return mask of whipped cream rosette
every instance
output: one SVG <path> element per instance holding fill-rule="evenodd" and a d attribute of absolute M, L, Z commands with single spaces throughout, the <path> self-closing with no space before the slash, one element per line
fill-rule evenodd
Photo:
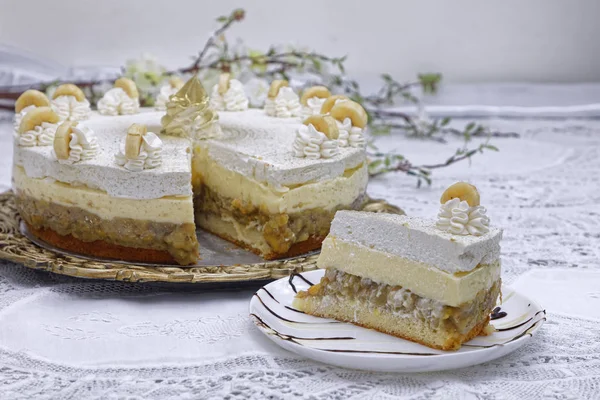
<path fill-rule="evenodd" d="M 302 107 L 299 96 L 289 86 L 288 82 L 284 80 L 275 80 L 272 83 L 268 93 L 268 97 L 265 102 L 264 110 L 267 115 L 280 118 L 300 117 L 302 113 Z"/>
<path fill-rule="evenodd" d="M 20 124 L 25 114 L 34 109 L 38 107 L 47 107 L 51 106 L 50 100 L 48 98 L 45 94 L 37 90 L 30 89 L 26 91 L 18 97 L 15 103 L 15 114 L 13 122 L 14 131 L 18 133 Z"/>
<path fill-rule="evenodd" d="M 90 103 L 86 98 L 84 93 L 80 88 L 73 84 L 64 84 L 57 87 L 52 96 L 51 107 L 58 115 L 61 120 L 72 121 L 80 121 L 89 119 L 91 112 Z"/>
<path fill-rule="evenodd" d="M 303 116 L 307 117 L 313 115 L 321 115 L 321 109 L 326 99 L 332 95 L 329 89 L 323 86 L 314 86 L 305 90 L 302 95 L 300 101 L 303 106 Z"/>
<path fill-rule="evenodd" d="M 140 105 L 139 98 L 139 93 L 135 82 L 128 78 L 123 77 L 116 80 L 112 89 L 108 90 L 98 102 L 97 106 L 100 113 L 104 115 L 124 115 L 135 114 L 139 112 Z"/>
<path fill-rule="evenodd" d="M 316 159 L 323 158 L 330 158 L 339 154 L 339 146 L 338 141 L 339 131 L 335 120 L 329 116 L 312 116 L 307 118 L 297 132 L 293 147 L 293 153 L 295 157 Z"/>
<path fill-rule="evenodd" d="M 457 182 L 449 187 L 442 196 L 441 201 L 442 205 L 438 214 L 436 225 L 439 229 L 457 235 L 467 235 L 480 236 L 489 232 L 489 226 L 490 220 L 486 214 L 487 210 L 480 205 L 480 197 L 476 187 L 464 182 Z"/>
<path fill-rule="evenodd" d="M 210 99 L 210 104 L 213 109 L 220 111 L 244 111 L 248 109 L 249 101 L 244 89 L 243 85 L 239 80 L 231 79 L 230 73 L 224 73 L 220 75 L 219 82 L 213 86 Z"/>
<path fill-rule="evenodd" d="M 368 122 L 368 115 L 361 105 L 353 101 L 342 98 L 335 99 L 329 113 L 337 122 L 339 131 L 339 138 L 338 140 L 340 147 L 346 147 L 363 148 L 365 145 L 364 131 Z"/>
<path fill-rule="evenodd" d="M 21 120 L 16 138 L 18 145 L 23 147 L 42 146 L 51 146 L 53 143 L 59 120 L 58 115 L 49 107 L 36 107 L 25 114 Z"/>
<path fill-rule="evenodd" d="M 93 159 L 98 155 L 99 148 L 95 134 L 91 129 L 83 124 L 76 121 L 66 121 L 59 126 L 56 132 L 53 144 L 55 156 L 59 163 L 64 164 L 72 164 Z"/>
<path fill-rule="evenodd" d="M 132 124 L 129 128 L 124 142 L 121 146 L 120 151 L 115 156 L 115 160 L 117 164 L 132 172 L 138 172 L 147 169 L 153 169 L 162 165 L 162 150 L 163 144 L 161 139 L 153 132 L 148 132 L 146 125 Z"/>

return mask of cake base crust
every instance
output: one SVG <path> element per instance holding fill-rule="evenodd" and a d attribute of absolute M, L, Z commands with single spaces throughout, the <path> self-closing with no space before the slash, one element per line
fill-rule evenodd
<path fill-rule="evenodd" d="M 462 344 L 480 335 L 487 335 L 486 328 L 490 320 L 489 315 L 476 325 L 468 333 L 462 334 L 457 332 L 433 331 L 424 323 L 417 319 L 396 316 L 390 313 L 382 314 L 375 313 L 367 307 L 357 306 L 348 302 L 339 301 L 323 309 L 322 303 L 319 298 L 310 296 L 301 299 L 297 298 L 293 301 L 293 307 L 310 315 L 351 323 L 366 328 L 371 329 L 400 338 L 418 343 L 428 347 L 440 350 L 458 350 Z"/>
<path fill-rule="evenodd" d="M 29 232 L 36 237 L 45 242 L 55 247 L 71 252 L 93 257 L 103 258 L 124 261 L 163 264 L 171 264 L 175 265 L 179 263 L 173 258 L 169 252 L 152 249 L 135 248 L 117 245 L 100 240 L 89 242 L 82 241 L 70 235 L 63 236 L 50 229 L 44 228 L 37 229 L 26 223 L 25 223 Z"/>
<path fill-rule="evenodd" d="M 293 244 L 287 252 L 282 254 L 273 252 L 266 254 L 244 242 L 235 239 L 227 234 L 210 231 L 210 233 L 249 251 L 269 261 L 274 260 L 299 256 L 312 251 L 320 249 L 322 243 L 325 237 L 309 237 L 307 240 Z"/>

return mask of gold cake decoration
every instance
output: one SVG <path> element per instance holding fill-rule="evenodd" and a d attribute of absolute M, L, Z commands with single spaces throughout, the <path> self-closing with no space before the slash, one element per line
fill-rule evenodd
<path fill-rule="evenodd" d="M 186 137 L 211 137 L 215 132 L 213 125 L 218 119 L 218 114 L 209 107 L 209 97 L 197 76 L 193 75 L 176 94 L 172 95 L 166 105 L 167 109 L 166 114 L 161 118 L 162 133 L 173 136 Z M 199 136 L 196 132 L 202 132 Z"/>

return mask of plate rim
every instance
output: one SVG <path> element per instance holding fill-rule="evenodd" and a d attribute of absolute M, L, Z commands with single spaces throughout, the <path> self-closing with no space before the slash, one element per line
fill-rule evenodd
<path fill-rule="evenodd" d="M 532 339 L 547 320 L 547 311 L 535 300 L 514 289 L 508 285 L 503 285 L 502 288 L 510 290 L 512 295 L 516 294 L 533 306 L 535 313 L 531 320 L 541 315 L 538 319 L 532 322 L 531 326 L 515 338 L 505 343 L 496 344 L 486 347 L 473 348 L 468 351 L 459 352 L 455 351 L 448 351 L 438 354 L 401 354 L 354 352 L 332 352 L 327 350 L 314 348 L 292 341 L 286 341 L 268 330 L 277 332 L 258 317 L 254 311 L 257 302 L 260 302 L 258 292 L 285 279 L 281 278 L 263 285 L 253 295 L 249 303 L 248 310 L 250 318 L 258 330 L 279 346 L 302 356 L 320 362 L 324 362 L 310 355 L 310 351 L 322 355 L 335 353 L 337 357 L 344 359 L 395 359 L 399 360 L 424 359 L 433 361 L 451 358 L 455 359 L 472 357 L 474 355 L 489 355 L 497 352 L 499 354 L 483 361 L 478 361 L 457 367 L 462 368 L 488 362 L 508 354 L 516 350 Z M 325 273 L 322 269 L 298 273 L 297 275 Z M 390 372 L 398 371 L 396 369 L 366 369 L 367 371 Z M 413 371 L 418 372 L 448 370 L 453 368 L 438 368 Z M 328 364 L 350 369 L 361 369 L 344 366 L 339 363 L 326 362 Z M 354 325 L 354 327 L 361 329 L 370 329 L 362 327 Z M 345 322 L 340 322 L 344 324 L 353 324 Z M 314 317 L 325 319 L 321 317 Z"/>

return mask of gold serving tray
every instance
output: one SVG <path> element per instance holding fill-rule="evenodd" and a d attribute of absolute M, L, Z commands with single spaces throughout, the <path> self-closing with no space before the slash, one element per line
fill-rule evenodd
<path fill-rule="evenodd" d="M 278 279 L 289 275 L 290 271 L 301 272 L 315 270 L 318 251 L 301 256 L 282 260 L 266 261 L 227 242 L 227 248 L 221 245 L 221 258 L 204 255 L 199 265 L 187 267 L 164 265 L 136 264 L 111 260 L 100 260 L 65 252 L 28 235 L 17 211 L 13 192 L 0 193 L 0 259 L 6 260 L 21 264 L 29 268 L 80 278 L 109 280 L 127 282 L 155 282 L 185 284 L 206 283 L 210 284 L 261 281 Z M 388 203 L 384 200 L 368 199 L 363 207 L 363 211 L 405 214 L 401 209 Z M 200 234 L 214 245 L 218 240 L 212 235 L 204 233 Z M 204 240 L 200 239 L 201 247 Z M 218 264 L 212 261 L 224 262 Z"/>

